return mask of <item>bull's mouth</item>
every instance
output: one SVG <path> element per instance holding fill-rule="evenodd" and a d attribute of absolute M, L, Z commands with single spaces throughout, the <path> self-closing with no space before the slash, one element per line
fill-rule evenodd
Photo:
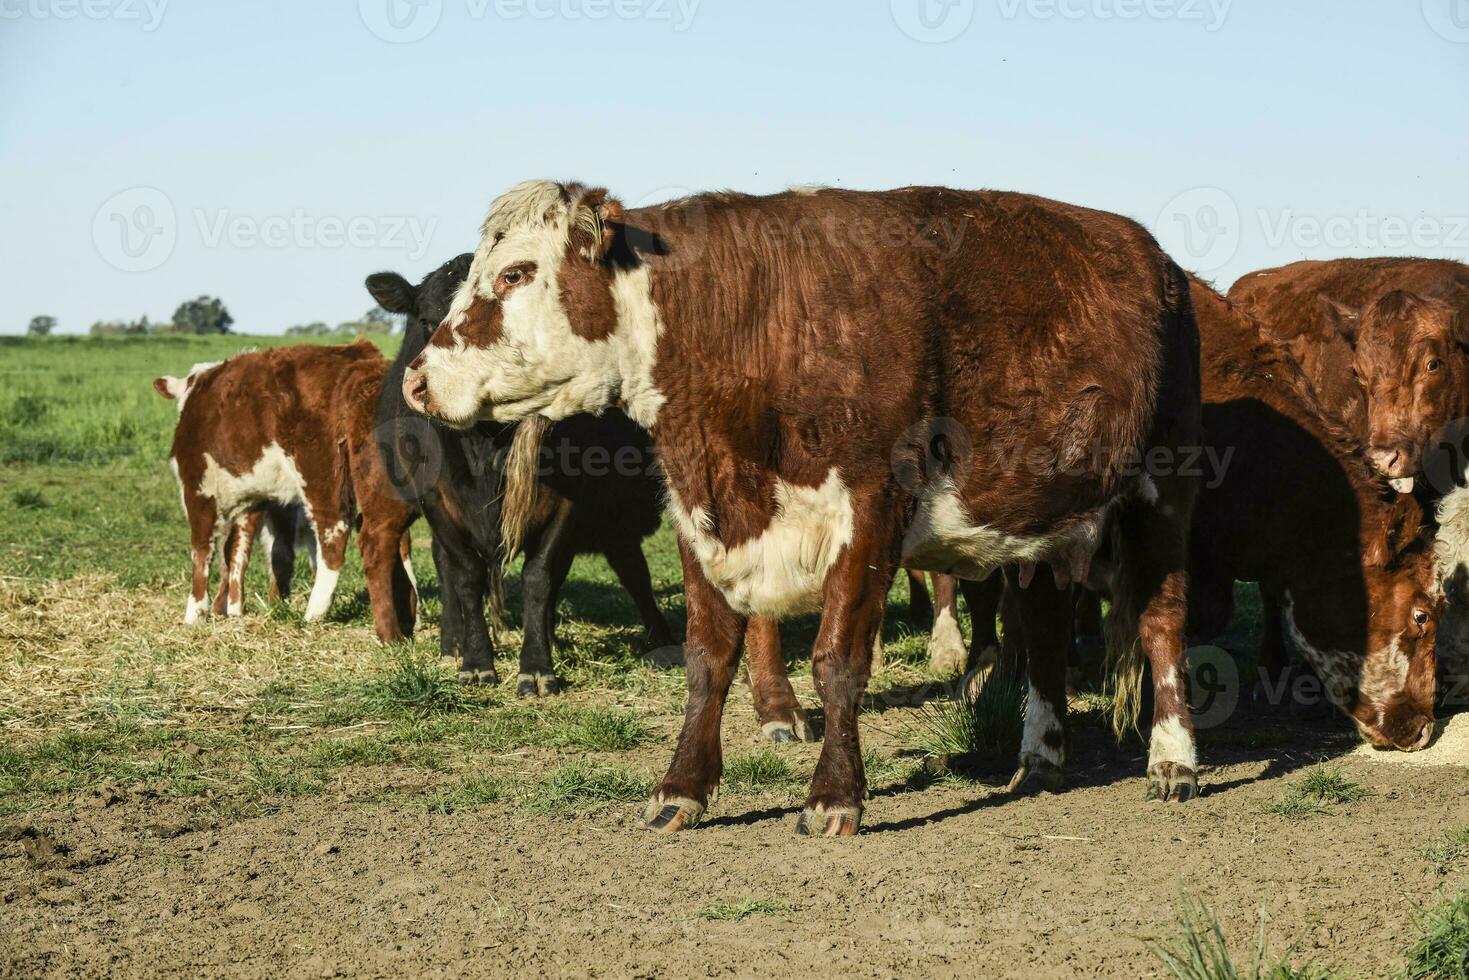
<path fill-rule="evenodd" d="M 1389 736 L 1377 728 L 1368 726 L 1358 721 L 1357 726 L 1363 737 L 1376 748 L 1393 750 L 1411 753 L 1421 751 L 1432 742 L 1436 727 L 1434 720 L 1427 719 L 1416 734 L 1408 737 L 1396 738 Z"/>

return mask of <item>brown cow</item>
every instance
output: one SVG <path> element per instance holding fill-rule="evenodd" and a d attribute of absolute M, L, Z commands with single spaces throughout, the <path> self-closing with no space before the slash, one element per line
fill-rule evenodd
<path fill-rule="evenodd" d="M 1229 292 L 1229 299 L 1265 323 L 1298 357 L 1334 415 L 1362 428 L 1371 463 L 1403 493 L 1411 490 L 1431 438 L 1448 423 L 1469 416 L 1469 265 L 1444 259 L 1382 258 L 1299 262 L 1242 276 Z"/>
<path fill-rule="evenodd" d="M 888 587 L 897 564 L 979 580 L 1007 561 L 1045 561 L 1083 576 L 1104 537 L 1114 550 L 1094 569 L 1110 580 L 1121 648 L 1152 660 L 1156 698 L 1147 786 L 1152 797 L 1185 800 L 1197 793 L 1195 746 L 1180 679 L 1186 611 L 1186 537 L 1197 482 L 1166 465 L 1177 446 L 1198 440 L 1197 341 L 1185 278 L 1142 227 L 1123 218 L 1025 195 L 918 187 L 874 194 L 825 188 L 771 195 L 707 194 L 630 212 L 600 190 L 533 180 L 494 201 L 467 279 L 443 325 L 404 377 L 408 404 L 451 425 L 598 411 L 615 402 L 652 433 L 664 469 L 685 572 L 689 703 L 673 762 L 644 815 L 649 827 L 668 832 L 697 823 L 721 777 L 720 721 L 749 618 L 823 611 L 812 665 L 827 734 L 798 830 L 844 836 L 858 831 L 866 786 L 856 723 Z M 1029 657 L 1030 698 L 1017 781 L 1057 777 L 1065 757 L 1064 648 Z M 1025 592 L 1023 617 L 1043 626 L 1070 598 L 1045 576 Z"/>
<path fill-rule="evenodd" d="M 236 532 L 225 563 L 231 590 L 227 610 L 240 610 L 235 584 L 241 580 L 258 514 L 271 505 L 302 505 L 313 529 L 317 551 L 316 576 L 305 616 L 312 621 L 327 614 L 344 559 L 350 530 L 360 506 L 362 518 L 359 540 L 377 635 L 386 643 L 412 635 L 417 599 L 407 556 L 406 531 L 416 515 L 390 487 L 373 434 L 373 415 L 387 364 L 371 343 L 361 340 L 341 347 L 299 346 L 242 354 L 218 364 L 198 365 L 185 378 L 163 377 L 153 382 L 159 393 L 180 403 L 170 462 L 179 481 L 192 536 L 193 582 L 184 620 L 190 624 L 208 613 L 207 595 L 211 555 L 232 529 Z"/>
<path fill-rule="evenodd" d="M 1229 623 L 1235 581 L 1259 581 L 1267 612 L 1264 662 L 1282 658 L 1281 626 L 1322 680 L 1330 700 L 1348 714 L 1372 743 L 1411 751 L 1424 747 L 1432 736 L 1435 683 L 1434 644 L 1440 601 L 1423 511 L 1411 495 L 1391 493 L 1361 458 L 1361 441 L 1321 407 L 1300 368 L 1259 325 L 1202 282 L 1192 280 L 1193 303 L 1201 337 L 1205 437 L 1217 458 L 1228 459 L 1221 479 L 1208 481 L 1196 508 L 1190 552 L 1190 630 L 1200 640 L 1220 634 Z"/>

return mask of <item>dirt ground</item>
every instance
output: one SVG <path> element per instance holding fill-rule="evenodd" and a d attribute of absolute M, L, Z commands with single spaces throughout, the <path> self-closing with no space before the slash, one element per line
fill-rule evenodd
<path fill-rule="evenodd" d="M 800 795 L 727 796 L 713 805 L 703 827 L 666 839 L 638 829 L 638 805 L 619 803 L 578 818 L 540 816 L 493 805 L 438 815 L 417 807 L 360 802 L 360 782 L 412 781 L 412 772 L 379 768 L 353 771 L 324 795 L 290 801 L 265 816 L 203 821 L 175 803 L 134 792 L 93 791 L 67 803 L 0 820 L 0 976 L 443 976 L 524 974 L 630 976 L 813 975 L 1161 976 L 1148 944 L 1167 940 L 1183 893 L 1208 901 L 1247 960 L 1263 914 L 1269 955 L 1380 977 L 1398 968 L 1417 910 L 1466 884 L 1464 868 L 1437 873 L 1421 852 L 1443 830 L 1469 822 L 1469 783 L 1461 766 L 1406 767 L 1356 755 L 1350 732 L 1244 712 L 1200 740 L 1208 760 L 1203 797 L 1183 806 L 1144 802 L 1138 750 L 1118 749 L 1095 729 L 1076 732 L 1070 786 L 1061 793 L 1014 799 L 985 781 L 890 786 L 872 797 L 859 838 L 809 841 L 792 833 Z M 1365 800 L 1296 820 L 1267 811 L 1302 770 L 1326 756 L 1371 791 Z M 761 744 L 745 694 L 726 718 L 729 751 Z M 667 744 L 640 748 L 631 761 L 653 773 L 667 762 Z M 865 715 L 867 740 L 881 745 L 892 712 Z M 785 749 L 808 772 L 817 746 Z M 709 915 L 721 905 L 751 904 L 747 917 Z"/>

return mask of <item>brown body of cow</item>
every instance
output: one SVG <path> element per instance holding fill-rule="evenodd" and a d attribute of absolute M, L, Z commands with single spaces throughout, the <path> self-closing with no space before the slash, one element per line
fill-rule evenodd
<path fill-rule="evenodd" d="M 1222 478 L 1203 491 L 1196 511 L 1191 544 L 1190 629 L 1204 640 L 1223 632 L 1230 618 L 1235 580 L 1259 581 L 1266 608 L 1265 662 L 1281 661 L 1285 630 L 1324 683 L 1326 694 L 1376 744 L 1411 750 L 1424 747 L 1432 734 L 1435 675 L 1434 638 L 1440 604 L 1422 510 L 1412 496 L 1392 493 L 1361 459 L 1361 441 L 1321 406 L 1300 367 L 1261 326 L 1197 279 L 1191 289 L 1201 340 L 1205 438 L 1218 457 L 1228 459 Z"/>
<path fill-rule="evenodd" d="M 193 580 L 184 622 L 193 622 L 209 612 L 207 600 L 211 556 L 224 543 L 228 612 L 238 613 L 242 606 L 239 590 L 254 533 L 272 508 L 303 506 L 316 543 L 316 577 L 305 616 L 311 621 L 327 614 L 359 509 L 362 517 L 358 539 L 378 637 L 388 643 L 412 635 L 417 604 L 406 535 L 415 514 L 390 486 L 373 435 L 373 417 L 387 364 L 372 344 L 361 340 L 343 347 L 299 346 L 242 354 L 217 365 L 200 365 L 184 379 L 165 377 L 154 381 L 159 394 L 179 400 L 179 416 L 169 460 L 179 481 L 191 533 Z"/>
<path fill-rule="evenodd" d="M 1469 265 L 1449 260 L 1405 258 L 1306 261 L 1244 275 L 1230 289 L 1229 299 L 1264 323 L 1299 359 L 1330 412 L 1360 431 L 1372 465 L 1404 492 L 1411 490 L 1431 438 L 1449 423 L 1469 416 Z M 1439 494 L 1451 487 L 1436 486 Z"/>
<path fill-rule="evenodd" d="M 1186 609 L 1186 538 L 1197 482 L 1160 462 L 1198 439 L 1197 339 L 1185 278 L 1140 225 L 1116 216 L 1022 195 L 919 187 L 873 194 L 827 189 L 760 197 L 715 193 L 627 213 L 602 190 L 529 181 L 494 202 L 469 275 L 444 323 L 404 378 L 408 404 L 453 425 L 539 414 L 555 419 L 617 403 L 654 435 L 665 474 L 685 572 L 689 701 L 675 757 L 644 815 L 648 827 L 667 832 L 696 824 L 721 776 L 720 720 L 750 617 L 823 612 L 812 663 L 827 732 L 798 830 L 842 836 L 858 830 L 866 787 L 856 721 L 889 583 L 898 564 L 979 580 L 1007 562 L 1042 561 L 1083 574 L 1104 539 L 1107 553 L 1089 570 L 1111 585 L 1121 649 L 1148 656 L 1154 669 L 1155 711 L 1147 784 L 1150 797 L 1185 800 L 1197 792 L 1195 748 L 1180 674 Z M 1065 650 L 1032 644 L 1027 717 L 1017 781 L 1057 777 L 1065 757 Z M 1024 593 L 1022 616 L 1039 627 L 1068 612 L 1069 593 L 1042 576 Z"/>

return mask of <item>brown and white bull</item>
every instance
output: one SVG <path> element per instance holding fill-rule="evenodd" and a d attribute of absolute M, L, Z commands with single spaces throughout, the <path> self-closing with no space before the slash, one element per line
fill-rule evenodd
<path fill-rule="evenodd" d="M 238 615 L 242 607 L 240 590 L 251 545 L 264 520 L 279 544 L 295 528 L 266 521 L 273 509 L 301 507 L 315 539 L 315 577 L 305 617 L 316 621 L 327 615 L 344 560 L 351 528 L 361 512 L 359 539 L 376 631 L 385 643 L 411 636 L 417 605 L 406 537 L 415 512 L 391 488 L 373 434 L 373 417 L 387 364 L 372 344 L 362 340 L 349 345 L 285 347 L 238 355 L 224 362 L 197 365 L 184 377 L 161 376 L 153 384 L 159 393 L 178 402 L 178 420 L 170 456 L 190 527 L 194 574 L 184 620 L 190 624 L 209 614 L 208 592 L 211 557 L 224 545 L 226 612 Z M 283 569 L 273 560 L 273 581 L 279 589 Z"/>
<path fill-rule="evenodd" d="M 1373 744 L 1411 750 L 1423 748 L 1433 736 L 1435 686 L 1435 639 L 1441 603 L 1424 511 L 1412 496 L 1391 492 L 1362 458 L 1363 440 L 1322 407 L 1298 364 L 1275 343 L 1269 330 L 1202 282 L 1193 279 L 1192 294 L 1201 340 L 1205 440 L 1215 457 L 1229 462 L 1199 497 L 1191 544 L 1190 627 L 1199 640 L 1222 634 L 1231 616 L 1235 581 L 1259 582 L 1266 612 L 1261 665 L 1282 665 L 1286 635 L 1321 679 L 1327 696 Z"/>
<path fill-rule="evenodd" d="M 1469 265 L 1447 259 L 1383 258 L 1299 262 L 1243 275 L 1229 291 L 1230 300 L 1265 323 L 1295 353 L 1332 412 L 1362 430 L 1371 463 L 1403 493 L 1412 489 L 1431 439 L 1449 423 L 1469 417 Z"/>
<path fill-rule="evenodd" d="M 644 822 L 662 832 L 695 825 L 721 779 L 720 721 L 749 618 L 823 612 L 812 663 L 827 732 L 798 831 L 843 836 L 858 831 L 866 786 L 856 723 L 886 593 L 897 564 L 978 580 L 1006 562 L 1038 561 L 1081 573 L 1106 538 L 1105 569 L 1127 649 L 1144 652 L 1154 667 L 1155 712 L 1147 774 L 1150 797 L 1183 800 L 1197 793 L 1195 746 L 1181 681 L 1186 605 L 1185 540 L 1197 482 L 1169 467 L 1173 448 L 1198 439 L 1197 337 L 1184 276 L 1140 226 L 1121 217 L 1018 194 L 917 187 L 878 193 L 825 189 L 756 196 L 711 193 L 629 212 L 603 191 L 534 180 L 514 188 L 493 203 L 468 277 L 444 323 L 404 377 L 408 404 L 451 425 L 598 411 L 616 403 L 653 434 L 667 480 L 669 507 L 679 529 L 688 611 L 688 706 L 671 767 L 651 799 Z M 1030 696 L 1018 777 L 1054 778 L 1065 757 L 1064 648 L 1030 657 Z M 1023 595 L 1022 614 L 1040 625 L 1069 608 L 1069 596 L 1043 576 Z"/>

